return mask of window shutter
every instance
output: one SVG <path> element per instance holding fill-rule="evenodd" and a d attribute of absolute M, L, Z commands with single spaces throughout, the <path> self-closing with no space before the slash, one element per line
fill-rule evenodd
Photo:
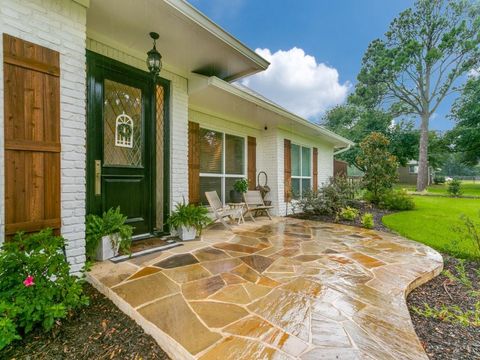
<path fill-rule="evenodd" d="M 314 192 L 317 192 L 318 188 L 318 149 L 314 147 L 313 150 L 313 182 L 312 187 Z"/>
<path fill-rule="evenodd" d="M 198 123 L 193 122 L 189 122 L 188 127 L 188 166 L 189 188 L 189 202 L 197 205 L 200 201 L 200 127 Z"/>
<path fill-rule="evenodd" d="M 248 140 L 248 172 L 248 181 L 249 189 L 253 191 L 256 187 L 256 138 L 254 137 L 250 137 L 249 135 Z"/>
<path fill-rule="evenodd" d="M 284 139 L 284 198 L 285 202 L 289 202 L 291 199 L 291 141 L 287 139 Z"/>
<path fill-rule="evenodd" d="M 50 49 L 3 34 L 4 93 L 5 147 L 5 232 L 8 237 L 19 231 L 32 232 L 48 227 L 53 228 L 58 235 L 61 226 L 60 209 L 60 150 L 60 76 L 59 53 Z"/>

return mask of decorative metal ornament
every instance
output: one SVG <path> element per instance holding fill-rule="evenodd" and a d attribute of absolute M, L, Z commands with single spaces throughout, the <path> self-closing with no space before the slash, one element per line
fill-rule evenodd
<path fill-rule="evenodd" d="M 162 57 L 160 53 L 157 51 L 156 46 L 156 42 L 159 38 L 159 34 L 155 32 L 150 32 L 149 34 L 150 36 L 153 40 L 153 48 L 147 52 L 147 58 L 146 62 L 149 72 L 153 75 L 154 79 L 156 79 L 160 72 L 162 67 L 162 60 L 161 62 Z"/>
<path fill-rule="evenodd" d="M 266 195 L 271 191 L 270 187 L 268 185 L 268 176 L 266 172 L 264 171 L 260 171 L 257 176 L 257 185 L 256 190 L 259 190 L 263 199 L 265 199 Z M 260 182 L 261 175 L 265 176 L 264 177 L 264 183 L 263 186 Z"/>
<path fill-rule="evenodd" d="M 124 112 L 117 116 L 115 124 L 115 146 L 121 147 L 132 148 L 133 146 L 133 119 Z"/>

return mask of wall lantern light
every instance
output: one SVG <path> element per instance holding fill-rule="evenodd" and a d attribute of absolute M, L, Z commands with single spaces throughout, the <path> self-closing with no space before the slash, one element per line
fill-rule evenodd
<path fill-rule="evenodd" d="M 150 36 L 153 40 L 153 48 L 147 52 L 147 58 L 146 62 L 149 72 L 153 75 L 154 79 L 156 79 L 160 72 L 162 67 L 162 60 L 161 62 L 162 57 L 160 53 L 157 51 L 156 46 L 156 42 L 159 38 L 159 34 L 155 32 L 150 32 L 149 34 Z"/>

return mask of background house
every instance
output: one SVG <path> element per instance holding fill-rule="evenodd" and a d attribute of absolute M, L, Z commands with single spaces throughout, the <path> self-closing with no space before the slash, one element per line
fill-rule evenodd
<path fill-rule="evenodd" d="M 418 168 L 418 161 L 414 160 L 410 160 L 407 164 L 407 166 L 399 166 L 398 171 L 398 179 L 400 184 L 417 184 Z M 433 167 L 429 166 L 428 169 L 428 185 L 432 184 L 435 173 Z"/>

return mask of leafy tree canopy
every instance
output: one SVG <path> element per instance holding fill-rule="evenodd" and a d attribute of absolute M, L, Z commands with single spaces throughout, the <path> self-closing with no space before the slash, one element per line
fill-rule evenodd
<path fill-rule="evenodd" d="M 441 175 L 453 177 L 460 176 L 480 176 L 480 165 L 474 166 L 466 165 L 462 162 L 462 158 L 463 154 L 459 153 L 453 153 L 448 155 L 445 159 L 439 166 L 440 170 L 438 173 Z"/>
<path fill-rule="evenodd" d="M 410 159 L 416 159 L 418 152 L 418 131 L 414 130 L 412 122 L 407 121 L 393 122 L 393 117 L 388 113 L 379 109 L 366 108 L 366 107 L 353 104 L 350 98 L 346 105 L 337 106 L 326 113 L 323 119 L 323 125 L 329 129 L 355 142 L 357 144 L 346 152 L 343 153 L 338 157 L 344 160 L 362 170 L 364 170 L 356 160 L 360 152 L 360 144 L 366 137 L 375 132 L 382 134 L 389 140 L 388 150 L 397 157 L 400 164 L 405 165 Z"/>
<path fill-rule="evenodd" d="M 346 105 L 337 106 L 326 113 L 323 119 L 323 125 L 329 129 L 357 143 L 349 150 L 339 155 L 338 157 L 363 171 L 366 170 L 356 161 L 360 151 L 360 143 L 373 132 L 381 133 L 389 140 L 388 151 L 395 156 L 401 166 L 406 166 L 408 161 L 418 159 L 418 154 L 420 134 L 419 130 L 415 129 L 412 121 L 399 121 L 395 122 L 391 114 L 379 109 L 367 109 L 364 107 L 352 104 L 352 100 L 350 98 Z M 449 151 L 449 144 L 446 138 L 439 133 L 430 130 L 429 137 L 430 144 L 429 161 L 430 166 L 438 167 L 444 160 Z"/>
<path fill-rule="evenodd" d="M 454 151 L 461 153 L 460 161 L 468 165 L 477 165 L 480 161 L 480 76 L 478 77 L 472 77 L 467 83 L 461 95 L 454 104 L 452 111 L 452 117 L 456 120 L 456 125 L 448 135 L 454 146 Z"/>

